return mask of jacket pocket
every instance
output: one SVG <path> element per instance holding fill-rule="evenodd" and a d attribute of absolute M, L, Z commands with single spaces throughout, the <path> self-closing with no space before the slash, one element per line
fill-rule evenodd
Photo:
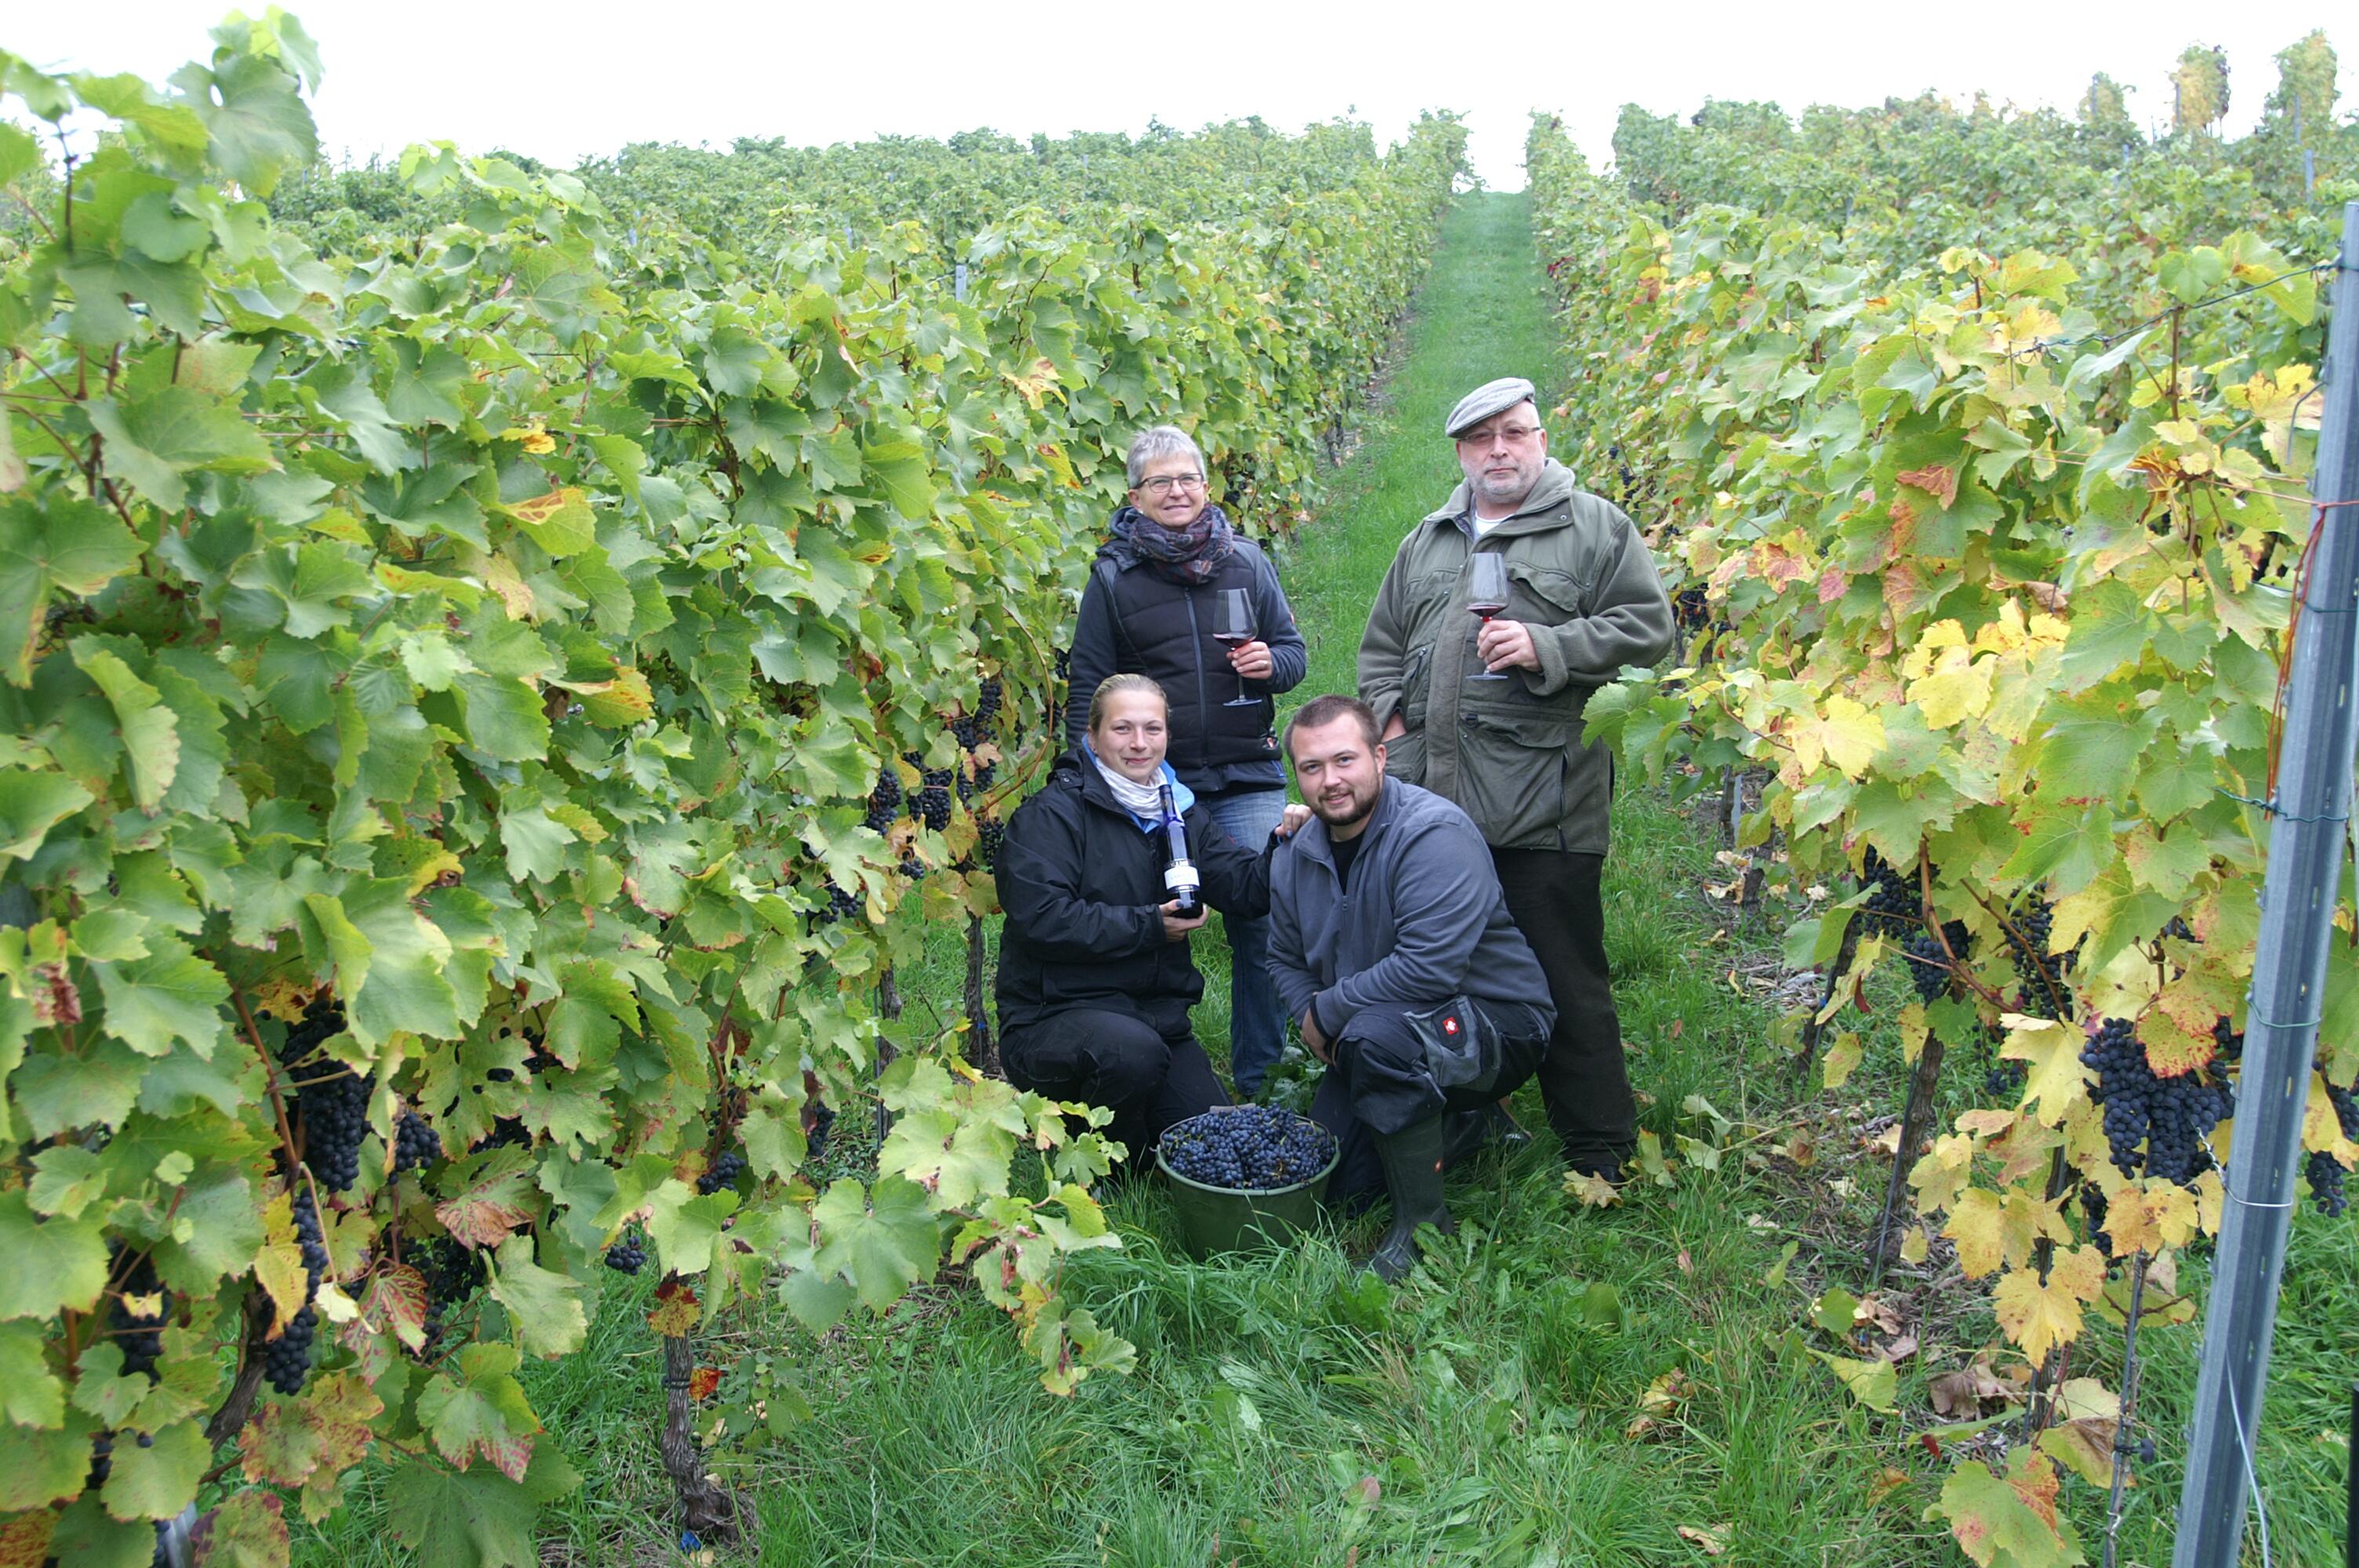
<path fill-rule="evenodd" d="M 1425 780 L 1427 754 L 1426 735 L 1421 728 L 1415 728 L 1386 743 L 1385 772 L 1390 778 L 1422 785 Z"/>
<path fill-rule="evenodd" d="M 1422 730 L 1426 722 L 1430 684 L 1432 647 L 1429 642 L 1411 650 L 1404 665 L 1401 694 L 1397 713 L 1412 732 Z"/>
<path fill-rule="evenodd" d="M 1545 625 L 1557 625 L 1583 617 L 1586 596 L 1579 580 L 1570 572 L 1511 558 L 1509 566 L 1511 587 L 1509 605 L 1502 618 Z"/>
<path fill-rule="evenodd" d="M 1558 716 L 1470 709 L 1462 715 L 1460 789 L 1465 807 L 1490 843 L 1502 848 L 1557 847 L 1568 810 L 1573 753 L 1579 723 Z"/>

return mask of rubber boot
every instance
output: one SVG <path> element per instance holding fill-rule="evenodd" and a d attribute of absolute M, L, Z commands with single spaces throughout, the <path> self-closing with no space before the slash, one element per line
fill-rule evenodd
<path fill-rule="evenodd" d="M 1532 1139 L 1502 1103 L 1470 1110 L 1445 1112 L 1444 1170 L 1452 1170 L 1490 1146 L 1495 1145 L 1505 1153 L 1511 1153 L 1530 1144 Z"/>
<path fill-rule="evenodd" d="M 1444 1117 L 1436 1114 L 1395 1133 L 1372 1135 L 1393 1207 L 1392 1224 L 1364 1266 L 1389 1285 L 1405 1277 L 1421 1256 L 1414 1233 L 1420 1224 L 1431 1223 L 1447 1234 L 1456 1228 L 1443 1198 L 1442 1167 L 1447 1131 Z"/>

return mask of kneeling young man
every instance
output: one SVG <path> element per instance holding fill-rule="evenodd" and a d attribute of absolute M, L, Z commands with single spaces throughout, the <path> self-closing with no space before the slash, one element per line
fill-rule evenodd
<path fill-rule="evenodd" d="M 1312 1115 L 1339 1137 L 1343 1154 L 1329 1196 L 1345 1202 L 1382 1184 L 1393 1201 L 1393 1222 L 1367 1266 L 1391 1282 L 1417 1261 L 1416 1227 L 1424 1222 L 1452 1228 L 1440 1186 L 1446 1156 L 1479 1141 L 1497 1101 L 1532 1076 L 1556 1018 L 1545 973 L 1509 916 L 1487 844 L 1464 810 L 1438 795 L 1386 775 L 1375 711 L 1353 697 L 1329 695 L 1310 701 L 1289 721 L 1284 740 L 1302 796 L 1315 818 L 1272 863 L 1271 962 L 1278 994 L 1311 1052 L 1332 1065 L 1313 1101 Z"/>

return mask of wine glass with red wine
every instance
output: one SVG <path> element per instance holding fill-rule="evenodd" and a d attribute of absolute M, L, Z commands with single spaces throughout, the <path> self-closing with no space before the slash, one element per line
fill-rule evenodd
<path fill-rule="evenodd" d="M 1486 623 L 1507 607 L 1510 592 L 1506 560 L 1503 555 L 1494 550 L 1473 554 L 1470 563 L 1470 588 L 1466 609 Z M 1467 678 L 1477 680 L 1504 680 L 1507 678 L 1504 674 L 1484 670 Z"/>
<path fill-rule="evenodd" d="M 1219 590 L 1215 605 L 1213 637 L 1216 641 L 1232 649 L 1253 640 L 1256 635 L 1251 599 L 1247 590 L 1232 589 Z M 1223 703 L 1227 707 L 1254 706 L 1259 700 L 1246 694 L 1244 676 L 1239 674 L 1239 697 Z"/>

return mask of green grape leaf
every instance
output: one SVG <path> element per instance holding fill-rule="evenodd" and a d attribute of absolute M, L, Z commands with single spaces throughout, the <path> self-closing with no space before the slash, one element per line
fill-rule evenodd
<path fill-rule="evenodd" d="M 940 1259 L 940 1228 L 920 1187 L 902 1178 L 886 1176 L 876 1183 L 872 1198 L 864 1195 L 858 1182 L 843 1178 L 832 1183 L 811 1211 L 821 1239 L 815 1260 L 819 1269 L 846 1277 L 872 1312 L 884 1312 L 911 1285 L 932 1277 Z"/>
<path fill-rule="evenodd" d="M 64 1420 L 64 1383 L 49 1368 L 44 1353 L 45 1332 L 38 1324 L 21 1321 L 0 1323 L 0 1417 L 17 1426 L 56 1427 Z"/>
<path fill-rule="evenodd" d="M 0 766 L 0 861 L 30 859 L 56 824 L 92 803 L 93 796 L 64 774 Z"/>
<path fill-rule="evenodd" d="M 418 1397 L 418 1415 L 441 1454 L 464 1469 L 480 1455 L 511 1480 L 522 1481 L 540 1424 L 514 1375 L 521 1357 L 513 1345 L 479 1341 L 462 1347 L 454 1361 L 456 1376 L 437 1372 Z"/>
<path fill-rule="evenodd" d="M 125 404 L 97 397 L 83 405 L 92 425 L 105 438 L 104 457 L 106 471 L 125 481 L 158 507 L 177 512 L 187 503 L 187 474 L 200 470 L 245 475 L 266 472 L 277 465 L 268 446 L 234 407 L 190 386 L 168 385 Z"/>
<path fill-rule="evenodd" d="M 565 1355 L 579 1349 L 586 1339 L 587 1317 L 580 1294 L 585 1287 L 571 1276 L 540 1268 L 534 1260 L 532 1238 L 516 1234 L 499 1246 L 488 1289 L 493 1298 L 508 1308 L 518 1345 L 528 1354 L 544 1357 Z"/>
<path fill-rule="evenodd" d="M 229 1000 L 229 987 L 221 973 L 177 938 L 159 934 L 149 937 L 150 952 L 139 959 L 91 964 L 106 1003 L 103 1022 L 106 1032 L 146 1056 L 161 1057 L 171 1052 L 175 1041 L 184 1042 L 201 1058 L 210 1060 L 223 1035 L 225 1022 L 223 1009 Z"/>
<path fill-rule="evenodd" d="M 102 1492 L 102 1499 L 109 1513 L 118 1519 L 172 1519 L 195 1499 L 201 1480 L 212 1461 L 212 1451 L 201 1423 L 193 1420 L 172 1424 L 152 1434 L 152 1441 L 143 1445 L 127 1433 L 118 1434 L 110 1474 Z"/>
<path fill-rule="evenodd" d="M 391 1530 L 419 1563 L 438 1564 L 438 1568 L 538 1568 L 540 1559 L 533 1528 L 539 1508 L 578 1487 L 579 1477 L 552 1444 L 545 1441 L 536 1444 L 530 1465 L 519 1482 L 484 1468 L 448 1471 L 421 1459 L 397 1465 L 386 1483 Z"/>
<path fill-rule="evenodd" d="M 0 1256 L 11 1260 L 8 1267 L 0 1270 L 0 1319 L 47 1318 L 62 1310 L 89 1313 L 95 1305 L 107 1280 L 107 1258 L 102 1214 L 77 1219 L 40 1220 L 34 1215 L 27 1194 L 21 1190 L 0 1193 Z"/>
<path fill-rule="evenodd" d="M 118 655 L 98 645 L 98 639 L 84 638 L 71 645 L 74 662 L 105 696 L 114 713 L 120 741 L 127 760 L 135 800 L 143 812 L 157 812 L 179 766 L 179 746 L 177 717 L 152 686 L 138 678 Z"/>
<path fill-rule="evenodd" d="M 29 498 L 0 500 L 0 637 L 5 639 L 5 659 L 0 669 L 14 685 L 24 686 L 29 682 L 32 651 L 55 589 L 87 597 L 136 566 L 145 548 L 139 538 L 114 516 L 88 501 L 46 494 L 37 502 Z"/>
<path fill-rule="evenodd" d="M 171 1289 L 190 1295 L 209 1295 L 223 1277 L 245 1272 L 265 1243 L 265 1226 L 247 1174 L 234 1166 L 210 1163 L 201 1166 L 182 1184 L 169 1234 L 157 1245 L 152 1257 L 159 1278 Z"/>
<path fill-rule="evenodd" d="M 212 94 L 197 93 L 196 102 L 211 140 L 210 154 L 231 178 L 255 197 L 268 198 L 285 168 L 308 165 L 318 154 L 316 127 L 297 90 L 297 81 L 275 60 L 255 55 L 234 55 L 218 61 L 209 74 Z"/>

